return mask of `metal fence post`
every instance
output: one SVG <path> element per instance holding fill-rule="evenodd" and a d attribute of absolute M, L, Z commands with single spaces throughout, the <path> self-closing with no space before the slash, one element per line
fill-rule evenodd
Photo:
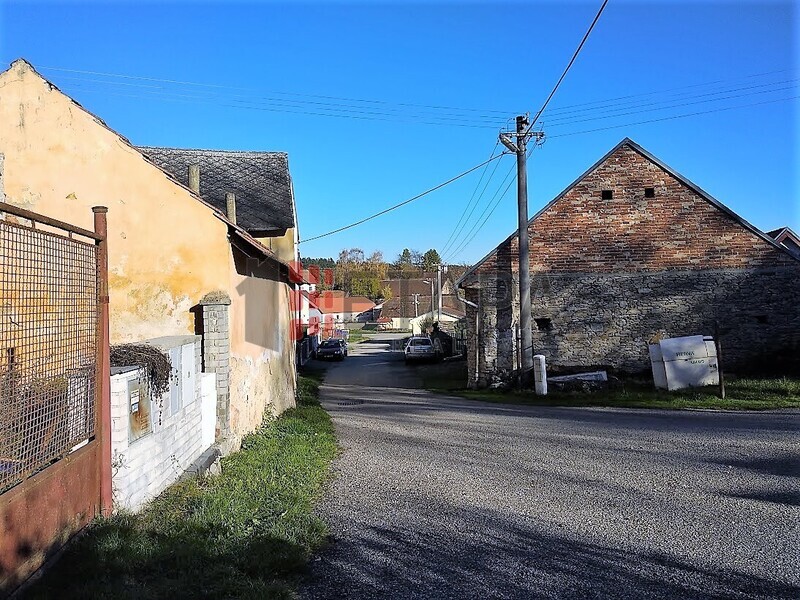
<path fill-rule="evenodd" d="M 97 275 L 98 297 L 96 387 L 97 438 L 100 442 L 100 505 L 102 514 L 108 516 L 113 509 L 111 453 L 110 375 L 108 260 L 107 235 L 107 207 L 97 206 L 92 208 L 94 215 L 94 231 L 101 238 L 97 242 Z"/>

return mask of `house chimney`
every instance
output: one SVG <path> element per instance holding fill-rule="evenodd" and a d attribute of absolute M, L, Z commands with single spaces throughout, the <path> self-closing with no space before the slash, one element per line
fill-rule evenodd
<path fill-rule="evenodd" d="M 200 168 L 198 164 L 190 164 L 188 168 L 188 185 L 191 190 L 195 193 L 199 195 L 200 193 Z"/>
<path fill-rule="evenodd" d="M 231 193 L 226 193 L 226 200 L 227 216 L 228 220 L 235 224 L 236 224 L 236 209 L 235 194 Z"/>

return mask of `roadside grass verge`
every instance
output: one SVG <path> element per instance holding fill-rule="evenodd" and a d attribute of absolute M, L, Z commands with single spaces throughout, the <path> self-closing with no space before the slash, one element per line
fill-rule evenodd
<path fill-rule="evenodd" d="M 294 598 L 294 589 L 311 553 L 323 545 L 327 534 L 326 525 L 312 513 L 314 503 L 328 475 L 329 465 L 337 450 L 331 419 L 317 401 L 320 375 L 300 376 L 297 406 L 245 438 L 241 451 L 222 459 L 222 475 L 204 478 L 194 477 L 179 481 L 137 514 L 120 514 L 94 522 L 43 577 L 26 591 L 23 598 L 128 598 L 140 600 L 154 598 Z"/>
<path fill-rule="evenodd" d="M 472 399 L 498 403 L 547 406 L 577 406 L 673 409 L 761 410 L 791 408 L 800 408 L 800 378 L 731 378 L 726 381 L 726 397 L 723 401 L 717 395 L 717 387 L 687 389 L 670 392 L 655 389 L 651 381 L 640 379 L 623 379 L 611 389 L 592 392 L 566 392 L 552 391 L 546 396 L 536 396 L 531 390 L 466 390 L 467 373 L 465 360 L 433 365 L 421 365 L 419 372 L 426 389 Z"/>

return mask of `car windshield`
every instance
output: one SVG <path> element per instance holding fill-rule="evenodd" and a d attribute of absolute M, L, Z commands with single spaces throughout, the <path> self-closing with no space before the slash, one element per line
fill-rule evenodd
<path fill-rule="evenodd" d="M 411 340 L 411 346 L 431 346 L 431 344 L 430 340 L 426 339 L 413 339 L 415 340 Z"/>
<path fill-rule="evenodd" d="M 340 342 L 337 340 L 325 340 L 321 345 L 322 348 L 335 348 L 340 347 Z"/>

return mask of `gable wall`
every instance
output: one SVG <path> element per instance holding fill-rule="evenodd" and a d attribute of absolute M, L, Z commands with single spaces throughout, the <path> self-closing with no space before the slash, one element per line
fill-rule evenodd
<path fill-rule="evenodd" d="M 745 268 L 764 266 L 791 265 L 795 262 L 767 242 L 744 228 L 732 218 L 705 200 L 670 174 L 628 146 L 623 146 L 534 220 L 529 227 L 531 272 L 583 272 L 656 271 L 668 269 Z M 510 264 L 517 272 L 517 242 L 514 236 L 503 243 L 491 257 L 477 269 L 478 273 L 489 274 Z M 601 200 L 601 190 L 613 189 L 613 200 Z M 655 198 L 644 198 L 644 187 L 655 187 Z"/>
<path fill-rule="evenodd" d="M 212 215 L 211 210 L 145 160 L 141 155 L 21 62 L 0 76 L 0 153 L 4 153 L 4 180 L 7 202 L 92 230 L 92 205 L 108 206 L 111 333 L 112 344 L 194 332 L 191 308 L 209 291 L 228 288 L 230 252 L 224 224 Z"/>
<path fill-rule="evenodd" d="M 713 333 L 715 322 L 719 323 L 728 366 L 740 369 L 782 349 L 791 354 L 800 348 L 800 263 L 753 233 L 627 145 L 622 147 L 533 221 L 529 227 L 533 317 L 551 319 L 550 329 L 533 331 L 534 352 L 544 354 L 553 367 L 605 366 L 628 371 L 648 370 L 647 341 L 656 333 L 672 336 Z M 517 364 L 516 326 L 519 318 L 516 239 L 506 240 L 475 272 L 464 286 L 481 302 L 479 374 L 484 383 L 511 378 Z M 602 189 L 613 189 L 614 200 L 600 200 Z M 644 187 L 655 187 L 655 198 L 644 198 Z M 474 323 L 467 319 L 471 337 L 475 341 Z"/>

